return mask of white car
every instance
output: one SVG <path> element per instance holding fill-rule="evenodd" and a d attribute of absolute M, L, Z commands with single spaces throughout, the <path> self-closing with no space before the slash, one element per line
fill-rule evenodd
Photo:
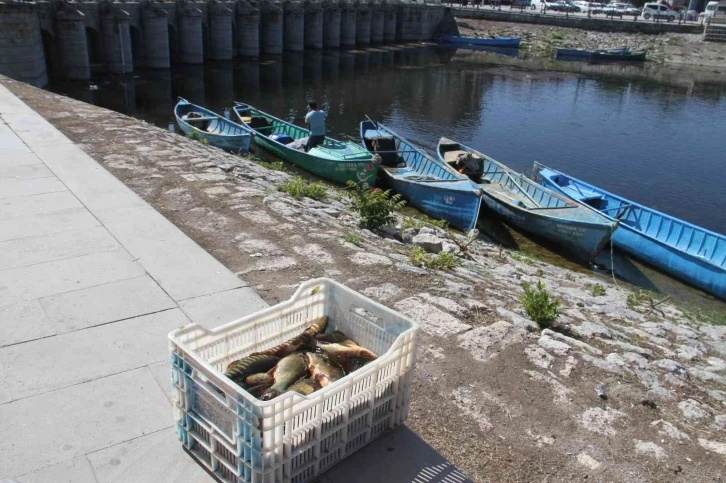
<path fill-rule="evenodd" d="M 705 10 L 699 16 L 699 20 L 703 21 L 707 18 L 719 17 L 723 18 L 726 17 L 726 0 L 722 0 L 718 1 L 709 1 L 706 6 Z"/>
<path fill-rule="evenodd" d="M 587 12 L 591 10 L 591 6 L 590 2 L 584 1 L 576 1 L 572 4 L 580 9 L 580 12 Z"/>
<path fill-rule="evenodd" d="M 670 22 L 675 20 L 679 15 L 679 13 L 671 9 L 665 5 L 653 3 L 647 3 L 643 6 L 642 13 L 643 18 L 647 20 L 651 18 L 665 18 Z"/>

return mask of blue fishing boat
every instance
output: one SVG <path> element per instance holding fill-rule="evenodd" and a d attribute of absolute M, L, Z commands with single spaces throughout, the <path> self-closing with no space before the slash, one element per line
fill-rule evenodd
<path fill-rule="evenodd" d="M 467 160 L 473 166 L 482 166 L 470 172 L 470 176 L 483 193 L 482 199 L 486 206 L 512 225 L 572 250 L 580 257 L 588 261 L 594 258 L 608 242 L 617 223 L 553 192 L 489 157 L 469 147 L 445 138 L 440 138 L 437 150 L 440 160 L 452 167 L 457 167 Z"/>
<path fill-rule="evenodd" d="M 209 145 L 235 152 L 245 152 L 249 150 L 253 134 L 244 127 L 209 110 L 191 103 L 180 97 L 174 109 L 177 124 L 186 135 L 193 135 L 207 141 Z"/>
<path fill-rule="evenodd" d="M 417 148 L 403 138 L 384 126 L 369 119 L 360 123 L 360 134 L 363 145 L 369 152 L 380 155 L 382 162 L 380 171 L 394 190 L 401 194 L 409 203 L 431 217 L 445 220 L 453 227 L 463 231 L 468 231 L 475 228 L 481 202 L 481 192 L 470 182 L 469 178 Z"/>
<path fill-rule="evenodd" d="M 446 43 L 487 46 L 496 47 L 500 47 L 519 48 L 520 44 L 521 38 L 508 37 L 486 38 L 465 37 L 449 35 L 442 35 L 441 40 Z"/>
<path fill-rule="evenodd" d="M 612 243 L 635 257 L 726 300 L 726 237 L 633 202 L 552 169 L 535 163 L 534 174 L 543 184 L 603 214 L 614 221 L 619 221 L 619 226 L 612 236 Z"/>

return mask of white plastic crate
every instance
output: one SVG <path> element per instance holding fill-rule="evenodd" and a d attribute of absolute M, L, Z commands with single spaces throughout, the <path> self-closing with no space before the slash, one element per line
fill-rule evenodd
<path fill-rule="evenodd" d="M 330 279 L 317 279 L 303 283 L 290 300 L 212 330 L 192 323 L 169 333 L 170 341 L 174 411 L 179 438 L 185 447 L 220 480 L 235 483 L 302 483 L 312 479 L 388 430 L 401 424 L 407 418 L 419 325 L 402 315 Z M 251 353 L 273 347 L 301 333 L 313 318 L 328 315 L 328 331 L 341 330 L 359 344 L 379 355 L 378 359 L 338 381 L 308 396 L 286 393 L 271 401 L 259 401 L 222 374 L 228 364 Z"/>

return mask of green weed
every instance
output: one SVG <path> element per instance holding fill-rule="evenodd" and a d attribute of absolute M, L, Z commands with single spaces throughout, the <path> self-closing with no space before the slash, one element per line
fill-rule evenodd
<path fill-rule="evenodd" d="M 537 323 L 541 330 L 550 327 L 555 320 L 559 317 L 559 310 L 561 303 L 561 299 L 554 297 L 546 288 L 540 279 L 536 286 L 532 288 L 532 284 L 528 282 L 523 283 L 524 294 L 519 298 L 529 318 Z"/>
<path fill-rule="evenodd" d="M 556 31 L 552 33 L 552 39 L 557 40 L 561 40 L 564 38 L 563 34 L 557 31 Z"/>
<path fill-rule="evenodd" d="M 352 208 L 360 217 L 361 224 L 367 228 L 374 230 L 396 222 L 395 214 L 405 205 L 405 201 L 401 200 L 401 194 L 391 194 L 390 190 L 383 191 L 379 189 L 372 189 L 366 184 L 357 184 L 351 181 L 347 182 L 349 189 L 348 194 L 352 201 Z"/>
<path fill-rule="evenodd" d="M 602 284 L 598 283 L 597 283 L 591 286 L 591 295 L 595 297 L 600 296 L 604 296 L 608 293 L 607 292 L 605 288 Z"/>
<path fill-rule="evenodd" d="M 322 200 L 326 198 L 327 194 L 325 186 L 321 183 L 315 182 L 311 183 L 298 176 L 295 177 L 295 178 L 285 183 L 279 187 L 279 190 L 290 194 L 294 199 L 299 199 L 306 197 L 316 200 Z"/>
<path fill-rule="evenodd" d="M 402 224 L 404 228 L 410 228 L 419 229 L 427 225 L 434 226 L 443 229 L 448 229 L 448 222 L 445 220 L 439 220 L 431 218 L 425 215 L 420 216 L 422 217 L 404 217 Z"/>
<path fill-rule="evenodd" d="M 358 234 L 354 232 L 347 232 L 342 235 L 342 237 L 343 241 L 356 245 L 360 244 L 362 241 L 362 237 Z"/>
<path fill-rule="evenodd" d="M 423 248 L 416 246 L 411 251 L 409 255 L 412 264 L 416 266 L 430 268 L 447 271 L 452 269 L 457 266 L 460 265 L 461 261 L 454 253 L 445 252 L 441 251 L 438 255 L 428 254 Z"/>

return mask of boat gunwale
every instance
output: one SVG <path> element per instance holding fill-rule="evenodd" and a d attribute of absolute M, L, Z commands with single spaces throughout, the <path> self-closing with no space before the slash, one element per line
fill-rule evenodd
<path fill-rule="evenodd" d="M 363 159 L 327 158 L 310 154 L 307 152 L 297 150 L 275 140 L 253 128 L 243 121 L 237 109 L 239 107 L 246 106 L 246 108 L 252 109 L 274 120 L 297 129 L 306 129 L 289 122 L 280 119 L 248 104 L 235 101 L 235 105 L 233 106 L 233 110 L 242 124 L 259 135 L 255 137 L 255 142 L 269 142 L 273 143 L 288 152 L 292 152 L 298 155 L 303 155 L 308 158 L 316 160 L 321 160 L 338 163 L 346 163 L 369 164 L 372 162 L 372 156 L 365 148 L 361 149 L 360 155 L 368 153 L 370 157 Z M 351 145 L 360 149 L 360 146 L 355 143 L 348 141 L 342 141 L 326 136 L 326 139 L 345 145 Z M 321 148 L 327 151 L 329 149 Z M 307 130 L 309 134 L 311 130 Z"/>
<path fill-rule="evenodd" d="M 677 218 L 673 216 L 648 207 L 595 186 L 537 162 L 535 162 L 535 167 L 544 168 L 549 170 L 557 174 L 565 176 L 599 192 L 603 193 L 629 205 L 626 209 L 630 209 L 636 207 L 647 212 L 653 212 L 666 219 L 676 222 L 693 229 L 713 236 L 719 240 L 726 242 L 726 236 Z M 650 240 L 666 247 L 700 260 L 702 260 L 715 267 L 724 270 L 726 267 L 719 265 L 713 260 L 697 254 L 694 254 L 658 239 L 636 228 L 621 222 L 617 224 L 619 228 L 626 228 Z M 611 220 L 618 221 L 613 217 L 599 211 L 585 203 L 574 198 L 570 198 L 574 201 L 593 211 L 594 211 Z"/>

